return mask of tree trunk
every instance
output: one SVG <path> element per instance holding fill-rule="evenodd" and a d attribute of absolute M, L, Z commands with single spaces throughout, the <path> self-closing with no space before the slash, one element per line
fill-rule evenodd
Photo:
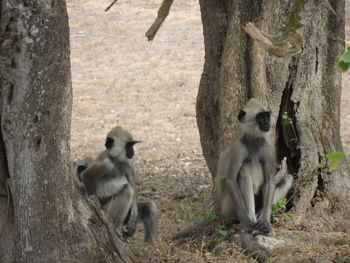
<path fill-rule="evenodd" d="M 343 151 L 339 133 L 339 113 L 341 90 L 341 74 L 336 61 L 344 50 L 344 33 L 345 5 L 344 0 L 329 1 L 336 13 L 332 12 L 325 1 L 305 0 L 282 1 L 278 0 L 200 0 L 205 44 L 205 63 L 197 99 L 197 119 L 203 151 L 206 160 L 213 178 L 215 177 L 217 160 L 220 152 L 227 146 L 237 129 L 237 113 L 251 96 L 268 103 L 273 113 L 277 155 L 279 162 L 286 155 L 289 170 L 295 177 L 293 205 L 297 214 L 303 214 L 307 211 L 331 213 L 339 212 L 343 216 L 349 217 L 350 185 L 349 175 L 345 162 L 336 170 L 331 175 L 325 165 L 327 152 Z M 302 37 L 302 47 L 300 53 L 292 57 L 280 58 L 270 54 L 259 46 L 244 32 L 243 27 L 247 22 L 251 22 L 262 31 L 274 36 L 282 36 L 289 30 L 296 30 L 299 21 L 303 26 L 297 31 Z M 286 112 L 294 124 L 287 126 L 283 124 L 282 117 Z"/>
<path fill-rule="evenodd" d="M 1 0 L 0 40 L 1 50 L 1 131 L 0 146 L 1 162 L 0 185 L 0 212 L 4 211 L 5 204 L 10 200 L 10 211 L 1 213 L 0 227 L 4 226 L 4 231 L 0 232 L 0 258 L 6 262 L 126 262 L 132 260 L 130 249 L 118 239 L 111 225 L 98 208 L 98 203 L 93 201 L 85 202 L 79 195 L 72 182 L 69 142 L 72 98 L 71 84 L 68 16 L 64 0 L 39 1 L 16 1 Z M 8 184 L 11 194 L 6 189 Z"/>

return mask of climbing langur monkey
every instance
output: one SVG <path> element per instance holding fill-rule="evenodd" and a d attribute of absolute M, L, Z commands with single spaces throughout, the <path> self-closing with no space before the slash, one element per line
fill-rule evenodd
<path fill-rule="evenodd" d="M 157 209 L 154 201 L 142 202 L 137 202 L 137 198 L 133 160 L 134 151 L 133 146 L 138 141 L 134 141 L 132 135 L 121 127 L 117 126 L 108 133 L 105 144 L 106 149 L 93 161 L 87 158 L 79 162 L 76 166 L 76 181 L 81 191 L 88 195 L 97 195 L 101 203 L 103 209 L 112 219 L 118 233 L 122 233 L 124 224 L 127 228 L 127 232 L 123 233 L 127 237 L 133 236 L 136 230 L 137 223 L 140 222 L 144 223 L 145 233 L 144 242 L 151 242 L 155 240 L 158 224 Z"/>
<path fill-rule="evenodd" d="M 217 175 L 215 179 L 216 188 L 219 199 L 221 212 L 225 219 L 232 221 L 238 221 L 253 235 L 263 234 L 267 235 L 273 231 L 270 222 L 271 210 L 272 204 L 277 202 L 280 198 L 286 195 L 291 186 L 294 178 L 290 175 L 284 176 L 276 186 L 274 181 L 276 160 L 275 162 L 275 146 L 270 134 L 271 122 L 271 113 L 255 98 L 249 100 L 244 109 L 239 112 L 238 118 L 240 125 L 240 131 L 234 138 L 230 146 L 219 157 Z"/>

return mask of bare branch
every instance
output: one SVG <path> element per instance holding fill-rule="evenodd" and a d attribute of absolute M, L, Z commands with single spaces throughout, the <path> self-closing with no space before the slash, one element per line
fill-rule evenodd
<path fill-rule="evenodd" d="M 279 36 L 275 37 L 261 31 L 257 28 L 251 23 L 249 21 L 244 27 L 245 32 L 252 37 L 255 42 L 261 47 L 266 50 L 271 54 L 280 57 L 285 57 L 292 56 L 299 53 L 301 50 L 301 45 L 302 41 L 299 34 L 295 32 L 288 32 Z"/>
<path fill-rule="evenodd" d="M 325 0 L 325 4 L 328 9 L 335 15 L 337 15 L 336 11 L 334 10 L 330 2 L 328 1 L 330 0 Z"/>
<path fill-rule="evenodd" d="M 105 10 L 105 12 L 109 11 L 109 9 L 119 0 L 114 0 Z"/>
<path fill-rule="evenodd" d="M 273 47 L 273 45 L 272 41 L 273 37 L 270 35 L 266 34 L 262 32 L 251 23 L 250 22 L 246 24 L 244 28 L 245 32 L 251 36 L 258 44 L 258 45 L 267 50 Z"/>
<path fill-rule="evenodd" d="M 173 0 L 163 0 L 162 4 L 158 11 L 158 15 L 156 19 L 152 25 L 145 34 L 148 39 L 148 41 L 152 41 L 154 38 L 159 29 L 165 20 L 169 13 L 169 11 L 173 2 Z"/>

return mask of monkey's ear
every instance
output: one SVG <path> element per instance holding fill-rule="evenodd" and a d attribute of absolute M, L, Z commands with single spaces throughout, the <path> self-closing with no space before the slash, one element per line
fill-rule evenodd
<path fill-rule="evenodd" d="M 112 148 L 114 143 L 114 139 L 113 139 L 109 137 L 108 136 L 105 143 L 105 147 L 108 149 L 111 149 Z"/>
<path fill-rule="evenodd" d="M 137 143 L 141 143 L 141 141 L 132 141 L 127 143 L 132 146 L 136 144 Z"/>
<path fill-rule="evenodd" d="M 242 122 L 244 117 L 246 114 L 246 112 L 242 110 L 241 109 L 238 115 L 238 119 L 241 123 Z"/>

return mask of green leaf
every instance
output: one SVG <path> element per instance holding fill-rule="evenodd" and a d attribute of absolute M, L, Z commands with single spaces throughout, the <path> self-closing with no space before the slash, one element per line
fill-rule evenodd
<path fill-rule="evenodd" d="M 272 215 L 275 215 L 276 214 L 281 210 L 286 208 L 287 200 L 285 197 L 283 197 L 278 200 L 277 204 L 273 204 L 272 207 Z"/>
<path fill-rule="evenodd" d="M 290 213 L 285 213 L 284 216 L 286 219 L 290 221 L 293 220 L 293 215 L 289 214 Z"/>
<path fill-rule="evenodd" d="M 330 159 L 329 171 L 331 172 L 337 168 L 344 158 L 345 156 L 346 155 L 342 152 L 334 152 L 327 154 L 326 157 L 329 161 Z"/>
<path fill-rule="evenodd" d="M 226 230 L 218 230 L 219 231 L 217 232 L 223 236 L 227 236 L 228 235 L 228 231 Z"/>
<path fill-rule="evenodd" d="M 282 209 L 286 208 L 287 201 L 285 197 L 283 197 L 279 199 L 278 202 L 278 206 L 281 210 Z"/>
<path fill-rule="evenodd" d="M 216 221 L 216 215 L 215 208 L 214 210 L 213 208 L 209 210 L 209 214 L 208 215 L 209 219 L 213 222 Z"/>
<path fill-rule="evenodd" d="M 278 206 L 275 204 L 273 204 L 272 207 L 272 215 L 275 215 L 279 210 Z"/>
<path fill-rule="evenodd" d="M 342 61 L 338 61 L 338 65 L 341 69 L 344 73 L 345 72 L 349 69 L 350 65 L 350 63 L 347 63 Z"/>
<path fill-rule="evenodd" d="M 344 72 L 348 70 L 350 66 L 350 45 L 345 52 L 341 55 L 338 61 L 338 65 L 343 71 Z"/>
<path fill-rule="evenodd" d="M 348 50 L 344 53 L 343 54 L 340 58 L 341 61 L 348 63 L 350 63 L 350 51 Z"/>
<path fill-rule="evenodd" d="M 293 120 L 289 117 L 287 112 L 284 112 L 282 115 L 283 124 L 286 126 L 291 125 L 293 124 Z"/>
<path fill-rule="evenodd" d="M 350 63 L 350 50 L 348 50 L 344 52 L 343 55 L 341 55 L 340 59 L 338 59 L 347 63 Z"/>

